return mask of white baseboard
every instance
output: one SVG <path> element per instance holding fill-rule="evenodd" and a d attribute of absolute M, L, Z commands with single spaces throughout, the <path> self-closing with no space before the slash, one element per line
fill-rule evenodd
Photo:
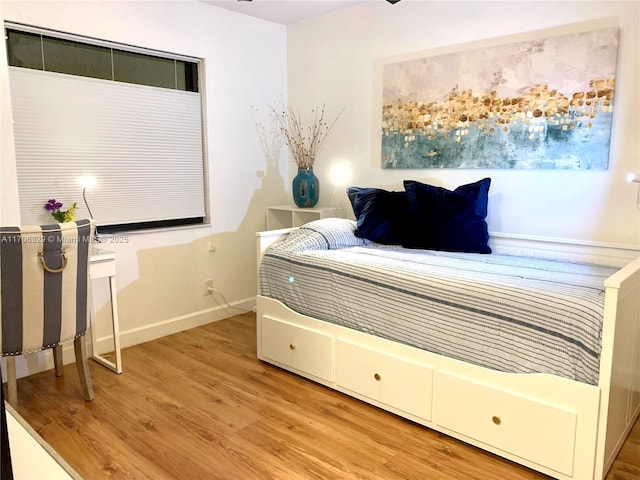
<path fill-rule="evenodd" d="M 129 330 L 121 330 L 120 335 L 121 348 L 126 348 L 186 330 L 234 316 L 247 311 L 253 311 L 256 303 L 255 296 L 247 299 L 236 301 L 225 307 L 220 306 L 198 311 Z M 96 339 L 97 352 L 101 354 L 114 350 L 112 336 L 108 335 Z"/>
<path fill-rule="evenodd" d="M 199 311 L 136 328 L 120 331 L 121 348 L 130 347 L 176 333 L 237 315 L 247 311 L 254 311 L 256 301 L 255 296 L 234 302 L 224 307 L 220 306 Z M 54 367 L 52 350 L 50 349 L 39 353 L 16 357 L 16 377 L 20 378 L 53 369 Z M 111 336 L 106 336 L 96 339 L 97 351 L 102 354 L 113 350 L 113 341 Z M 75 363 L 75 358 L 73 350 L 73 343 L 69 342 L 63 346 L 63 364 Z M 6 363 L 4 359 L 0 364 L 3 379 L 6 379 Z M 87 349 L 91 356 L 90 332 L 87 332 Z M 126 363 L 123 368 L 126 372 Z"/>

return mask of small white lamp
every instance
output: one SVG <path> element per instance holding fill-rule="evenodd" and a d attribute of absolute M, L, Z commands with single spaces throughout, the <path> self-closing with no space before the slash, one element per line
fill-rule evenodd
<path fill-rule="evenodd" d="M 627 182 L 632 183 L 640 183 L 640 173 L 629 172 L 625 177 Z"/>
<path fill-rule="evenodd" d="M 330 172 L 330 178 L 333 185 L 337 187 L 341 186 L 348 185 L 351 180 L 352 176 L 352 169 L 350 164 L 345 160 L 340 160 L 331 167 Z"/>
<path fill-rule="evenodd" d="M 86 190 L 89 189 L 89 190 L 94 188 L 96 184 L 95 178 L 91 176 L 84 176 L 79 179 L 79 182 L 83 189 L 82 192 L 83 200 L 88 212 L 91 219 L 94 219 L 86 198 Z"/>
<path fill-rule="evenodd" d="M 345 159 L 338 159 L 330 169 L 330 179 L 334 187 L 333 198 L 333 202 L 336 206 L 342 201 L 335 198 L 339 191 L 344 192 L 344 188 L 340 189 L 340 187 L 345 187 L 351 182 L 352 176 L 352 170 L 351 163 Z"/>
<path fill-rule="evenodd" d="M 83 189 L 82 192 L 83 200 L 88 212 L 91 219 L 94 220 L 94 218 L 86 198 L 86 189 L 92 189 L 96 186 L 96 182 L 94 177 L 90 176 L 84 176 L 79 179 L 79 182 Z M 98 232 L 97 227 L 95 227 L 94 238 L 94 243 L 100 243 L 100 240 L 98 236 Z"/>

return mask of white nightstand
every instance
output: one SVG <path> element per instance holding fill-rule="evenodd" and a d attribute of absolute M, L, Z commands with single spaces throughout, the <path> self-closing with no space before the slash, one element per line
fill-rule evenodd
<path fill-rule="evenodd" d="M 334 207 L 306 208 L 300 208 L 293 206 L 285 205 L 283 206 L 273 206 L 267 208 L 267 230 L 271 230 L 294 227 L 300 226 L 304 224 L 318 219 L 334 217 L 343 218 L 343 209 Z"/>

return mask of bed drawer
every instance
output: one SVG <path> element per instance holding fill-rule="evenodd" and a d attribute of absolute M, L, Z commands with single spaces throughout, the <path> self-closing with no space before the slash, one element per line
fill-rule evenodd
<path fill-rule="evenodd" d="M 532 399 L 498 390 L 474 381 L 445 373 L 437 372 L 436 376 L 434 398 L 434 422 L 439 425 L 528 460 L 547 467 L 569 476 L 573 474 L 573 463 L 576 434 L 577 413 L 560 407 L 538 402 Z"/>
<path fill-rule="evenodd" d="M 262 322 L 261 344 L 263 356 L 278 363 L 330 382 L 333 381 L 333 336 L 264 316 Z"/>
<path fill-rule="evenodd" d="M 433 369 L 426 365 L 413 362 L 398 356 L 378 352 L 361 345 L 338 338 L 336 342 L 336 384 L 344 388 L 393 407 L 426 420 L 431 420 L 432 398 Z"/>

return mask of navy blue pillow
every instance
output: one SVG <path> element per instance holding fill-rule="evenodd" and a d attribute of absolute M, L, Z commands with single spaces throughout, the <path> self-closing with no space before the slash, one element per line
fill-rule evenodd
<path fill-rule="evenodd" d="M 492 253 L 488 243 L 489 237 L 486 219 L 488 207 L 488 195 L 491 179 L 486 178 L 476 182 L 460 186 L 453 191 L 440 187 L 425 184 L 415 181 L 405 180 L 404 184 L 414 225 L 410 235 L 405 236 L 403 247 L 416 248 L 457 252 L 480 253 Z"/>
<path fill-rule="evenodd" d="M 355 235 L 378 243 L 392 245 L 402 245 L 405 229 L 409 224 L 409 206 L 406 193 L 389 191 L 377 188 L 350 187 L 346 190 L 357 221 Z"/>

